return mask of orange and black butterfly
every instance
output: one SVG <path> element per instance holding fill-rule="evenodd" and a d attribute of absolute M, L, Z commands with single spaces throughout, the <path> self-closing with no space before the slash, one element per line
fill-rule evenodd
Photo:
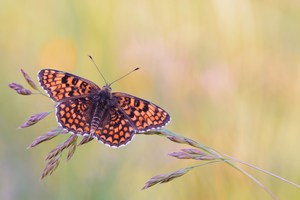
<path fill-rule="evenodd" d="M 118 147 L 126 144 L 131 141 L 135 133 L 149 131 L 147 130 L 163 128 L 170 120 L 169 114 L 164 110 L 158 106 L 150 102 L 128 94 L 119 92 L 111 92 L 110 84 L 106 84 L 101 88 L 92 82 L 78 76 L 65 72 L 52 69 L 43 69 L 38 74 L 39 82 L 43 89 L 47 92 L 51 99 L 57 102 L 56 109 L 56 114 L 57 120 L 61 127 L 74 134 L 93 137 L 107 145 L 114 147 Z"/>

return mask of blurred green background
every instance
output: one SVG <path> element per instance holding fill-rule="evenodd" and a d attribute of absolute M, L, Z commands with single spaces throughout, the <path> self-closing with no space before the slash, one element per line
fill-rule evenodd
<path fill-rule="evenodd" d="M 40 95 L 20 96 L 6 86 L 11 82 L 21 83 L 28 88 L 19 70 L 23 67 L 33 78 L 41 68 L 54 68 L 70 72 L 86 78 L 102 86 L 103 80 L 86 55 L 91 54 L 107 79 L 111 82 L 135 67 L 142 67 L 139 71 L 113 85 L 113 90 L 126 92 L 149 100 L 166 109 L 173 118 L 167 128 L 206 145 L 275 173 L 295 182 L 300 183 L 300 86 L 300 2 L 295 0 L 279 1 L 216 0 L 212 1 L 181 0 L 151 1 L 106 1 L 100 0 L 72 1 L 0 0 L 0 64 L 1 68 L 0 91 L 0 124 L 1 128 L 0 151 L 0 199 L 158 199 L 270 199 L 266 193 L 249 179 L 228 166 L 221 163 L 195 169 L 184 176 L 169 183 L 155 186 L 146 190 L 141 190 L 145 182 L 154 175 L 174 171 L 182 167 L 197 164 L 197 161 L 172 159 L 167 154 L 185 147 L 171 142 L 162 137 L 137 135 L 128 146 L 113 149 L 95 141 L 78 148 L 73 158 L 67 163 L 64 158 L 55 173 L 40 182 L 40 176 L 45 164 L 44 159 L 49 151 L 68 137 L 64 134 L 31 150 L 25 149 L 35 138 L 57 126 L 54 113 L 33 127 L 21 130 L 16 128 L 35 113 L 53 110 L 53 101 Z M 264 174 L 248 169 L 281 199 L 300 199 L 300 190 Z"/>

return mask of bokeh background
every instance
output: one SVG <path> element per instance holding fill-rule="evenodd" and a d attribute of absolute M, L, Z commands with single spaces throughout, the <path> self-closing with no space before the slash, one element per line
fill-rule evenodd
<path fill-rule="evenodd" d="M 20 72 L 21 67 L 34 78 L 41 68 L 54 68 L 70 72 L 86 78 L 102 86 L 104 82 L 87 55 L 92 55 L 108 81 L 112 81 L 135 67 L 142 67 L 139 71 L 113 85 L 113 90 L 126 92 L 149 100 L 165 108 L 172 117 L 172 121 L 166 128 L 233 156 L 275 173 L 300 184 L 300 38 L 300 2 L 295 0 L 277 1 L 229 0 L 200 1 L 192 0 L 140 1 L 96 0 L 76 1 L 0 0 L 0 65 L 1 69 L 0 88 L 0 124 L 1 128 L 0 147 L 0 199 L 154 199 L 270 199 L 268 195 L 248 178 L 223 163 L 196 168 L 184 176 L 169 183 L 155 186 L 146 190 L 141 190 L 145 182 L 154 175 L 170 172 L 186 166 L 195 165 L 197 161 L 172 159 L 167 154 L 185 147 L 171 142 L 162 137 L 137 135 L 128 146 L 113 149 L 94 141 L 77 149 L 73 158 L 66 163 L 64 155 L 60 165 L 53 175 L 41 181 L 40 176 L 45 164 L 44 159 L 49 151 L 68 137 L 64 134 L 31 150 L 25 149 L 35 138 L 57 126 L 54 113 L 33 127 L 20 130 L 16 128 L 35 113 L 52 110 L 54 105 L 51 100 L 40 95 L 20 96 L 6 86 L 11 82 L 17 82 L 27 86 Z M 245 168 L 259 179 L 281 199 L 300 199 L 300 190 L 267 175 Z"/>

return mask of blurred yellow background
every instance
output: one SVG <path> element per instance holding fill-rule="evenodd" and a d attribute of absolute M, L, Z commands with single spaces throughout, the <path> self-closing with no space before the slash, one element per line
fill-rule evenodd
<path fill-rule="evenodd" d="M 30 115 L 53 109 L 53 101 L 40 95 L 20 96 L 6 86 L 11 82 L 16 82 L 28 87 L 20 72 L 21 67 L 34 78 L 41 68 L 53 68 L 70 72 L 86 78 L 102 86 L 103 80 L 86 55 L 92 55 L 108 81 L 112 81 L 135 67 L 142 67 L 139 71 L 113 85 L 113 90 L 129 93 L 156 103 L 168 111 L 173 118 L 167 128 L 206 145 L 275 173 L 300 184 L 300 77 L 300 2 L 295 0 L 279 1 L 216 0 L 212 1 L 181 0 L 151 1 L 92 1 L 35 1 L 0 0 L 0 57 L 1 74 L 0 85 L 0 124 L 1 128 L 0 151 L 0 199 L 133 199 L 234 199 L 271 199 L 264 191 L 250 180 L 225 164 L 220 163 L 195 169 L 184 176 L 169 183 L 155 186 L 146 190 L 141 190 L 145 182 L 152 176 L 199 163 L 192 160 L 177 160 L 166 155 L 186 146 L 173 143 L 162 137 L 139 135 L 127 146 L 114 149 L 95 141 L 78 148 L 73 158 L 67 163 L 64 155 L 60 165 L 53 175 L 39 181 L 45 163 L 44 159 L 49 151 L 68 137 L 63 135 L 30 150 L 25 149 L 35 138 L 57 126 L 54 113 L 31 128 L 16 130 Z M 282 199 L 300 199 L 300 190 L 264 174 L 246 168 Z"/>

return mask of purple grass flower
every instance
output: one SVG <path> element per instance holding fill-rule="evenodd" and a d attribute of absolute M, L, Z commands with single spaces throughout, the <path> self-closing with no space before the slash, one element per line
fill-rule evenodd
<path fill-rule="evenodd" d="M 65 142 L 56 146 L 48 155 L 46 159 L 48 161 L 46 165 L 42 174 L 41 179 L 42 179 L 47 176 L 52 174 L 58 166 L 59 164 L 62 152 L 67 148 L 70 147 L 67 159 L 68 160 L 72 157 L 76 149 L 76 143 L 78 136 L 76 135 L 71 135 Z"/>
<path fill-rule="evenodd" d="M 23 124 L 18 128 L 25 128 L 31 126 L 35 124 L 47 116 L 50 112 L 41 112 L 43 113 L 39 113 L 32 116 Z"/>
<path fill-rule="evenodd" d="M 206 155 L 208 155 L 202 151 L 198 150 L 200 149 L 185 148 L 186 149 L 181 149 L 181 151 L 191 154 Z"/>
<path fill-rule="evenodd" d="M 216 159 L 216 157 L 209 155 L 197 149 L 193 149 L 189 148 L 190 149 L 181 149 L 181 151 L 179 152 L 173 152 L 167 155 L 180 159 L 187 159 L 204 160 L 211 160 Z"/>
<path fill-rule="evenodd" d="M 10 83 L 8 86 L 12 89 L 16 91 L 18 94 L 25 95 L 31 95 L 32 93 L 30 90 L 26 89 L 21 85 L 16 83 Z"/>
<path fill-rule="evenodd" d="M 66 132 L 66 131 L 61 128 L 57 128 L 55 129 L 50 131 L 40 136 L 33 141 L 27 148 L 32 148 L 38 145 L 43 142 L 50 140 L 57 136 L 58 134 L 62 134 Z"/>
<path fill-rule="evenodd" d="M 171 173 L 167 174 L 163 174 L 152 177 L 144 186 L 142 189 L 146 189 L 156 184 L 160 183 L 164 183 L 168 182 L 185 174 L 194 167 L 186 167 L 188 168 L 183 168 Z"/>
<path fill-rule="evenodd" d="M 93 140 L 95 138 L 88 136 L 84 136 L 83 138 L 78 145 L 79 146 L 87 143 Z"/>
<path fill-rule="evenodd" d="M 71 144 L 69 148 L 68 155 L 67 156 L 67 160 L 70 160 L 74 154 L 75 150 L 76 150 L 76 146 L 77 140 L 75 139 Z"/>
<path fill-rule="evenodd" d="M 25 79 L 28 83 L 33 89 L 38 90 L 37 86 L 36 85 L 28 74 L 27 74 L 22 68 L 21 71 Z"/>
<path fill-rule="evenodd" d="M 43 171 L 42 176 L 41 174 L 41 179 L 42 179 L 47 176 L 52 174 L 58 166 L 60 161 L 61 154 L 58 155 L 54 157 L 50 160 L 48 162 L 44 170 Z"/>
<path fill-rule="evenodd" d="M 46 160 L 50 160 L 54 157 L 61 153 L 64 149 L 68 148 L 74 141 L 75 140 L 76 140 L 78 136 L 76 135 L 71 135 L 65 142 L 56 146 L 48 155 L 46 159 Z"/>

